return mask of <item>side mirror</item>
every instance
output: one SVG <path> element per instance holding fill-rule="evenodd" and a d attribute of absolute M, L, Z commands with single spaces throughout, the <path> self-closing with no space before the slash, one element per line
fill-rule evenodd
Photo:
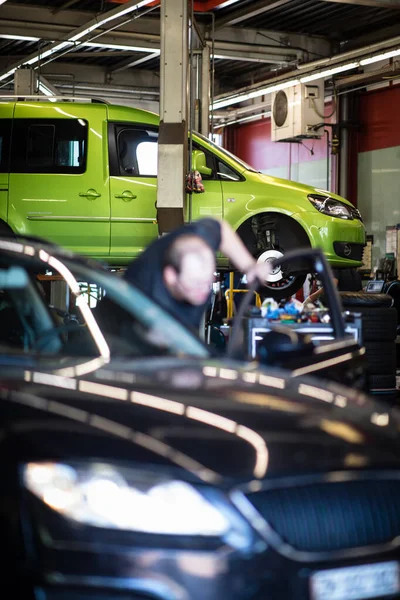
<path fill-rule="evenodd" d="M 212 169 L 206 166 L 206 157 L 204 152 L 200 150 L 194 150 L 192 153 L 192 170 L 197 170 L 201 175 L 212 176 Z"/>

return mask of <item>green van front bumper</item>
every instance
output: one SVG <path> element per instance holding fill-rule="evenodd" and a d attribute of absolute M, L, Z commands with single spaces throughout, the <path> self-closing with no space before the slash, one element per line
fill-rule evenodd
<path fill-rule="evenodd" d="M 362 263 L 362 255 L 366 240 L 366 231 L 363 223 L 359 219 L 347 220 L 327 216 L 316 211 L 307 211 L 307 214 L 304 213 L 291 215 L 301 225 L 305 228 L 310 240 L 312 247 L 322 249 L 329 263 L 334 267 L 359 267 Z"/>

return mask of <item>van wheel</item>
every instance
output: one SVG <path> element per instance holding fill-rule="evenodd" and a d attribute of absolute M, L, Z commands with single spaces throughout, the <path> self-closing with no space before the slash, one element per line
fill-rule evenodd
<path fill-rule="evenodd" d="M 311 246 L 309 239 L 304 229 L 290 217 L 276 213 L 262 213 L 252 217 L 242 224 L 238 230 L 239 235 L 258 262 L 268 262 L 281 257 L 286 253 L 290 251 Z M 300 262 L 288 265 L 283 272 L 279 265 L 275 267 L 265 284 L 259 292 L 262 297 L 272 297 L 278 299 L 290 297 L 298 291 L 303 285 L 309 270 L 309 264 Z"/>
<path fill-rule="evenodd" d="M 279 265 L 275 266 L 266 283 L 259 291 L 259 293 L 262 298 L 271 297 L 278 299 L 289 297 L 296 293 L 304 284 L 307 274 L 285 274 Z M 280 250 L 273 249 L 263 251 L 257 258 L 257 262 L 269 262 L 278 259 L 284 255 Z"/>

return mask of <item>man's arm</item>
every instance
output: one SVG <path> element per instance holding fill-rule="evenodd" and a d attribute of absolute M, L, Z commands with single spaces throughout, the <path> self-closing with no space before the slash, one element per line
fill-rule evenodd
<path fill-rule="evenodd" d="M 256 278 L 263 284 L 271 271 L 271 267 L 269 263 L 258 263 L 248 250 L 236 232 L 230 226 L 226 221 L 220 221 L 221 225 L 221 241 L 219 249 L 233 264 L 239 270 L 246 275 L 248 283 L 252 283 Z"/>
<path fill-rule="evenodd" d="M 315 302 L 324 292 L 324 288 L 320 287 L 319 289 L 308 296 L 304 301 L 303 306 L 307 305 L 306 304 Z M 336 287 L 338 286 L 338 280 L 334 275 L 333 280 Z"/>

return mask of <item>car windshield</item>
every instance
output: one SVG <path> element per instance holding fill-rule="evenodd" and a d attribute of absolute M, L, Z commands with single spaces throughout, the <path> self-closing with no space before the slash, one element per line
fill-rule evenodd
<path fill-rule="evenodd" d="M 228 157 L 238 163 L 246 170 L 254 172 L 259 172 L 247 163 L 225 149 L 221 147 L 211 140 L 203 135 L 195 131 L 195 136 L 200 140 L 205 143 L 211 146 L 222 154 Z"/>
<path fill-rule="evenodd" d="M 117 358 L 172 355 L 205 357 L 209 354 L 206 346 L 193 334 L 116 273 L 110 273 L 84 260 L 71 258 L 52 250 L 50 246 L 41 248 L 34 244 L 17 242 L 0 239 L 0 344 L 2 357 L 15 354 L 49 356 L 74 356 Z"/>

